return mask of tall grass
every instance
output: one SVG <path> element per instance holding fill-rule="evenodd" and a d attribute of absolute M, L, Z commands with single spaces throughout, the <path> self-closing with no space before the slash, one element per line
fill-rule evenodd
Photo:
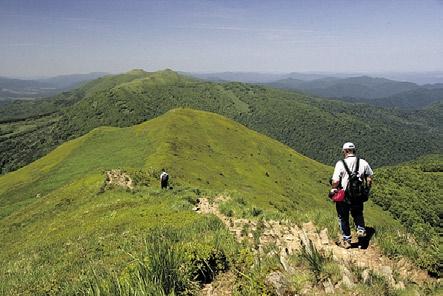
<path fill-rule="evenodd" d="M 300 258 L 305 261 L 309 269 L 313 274 L 317 282 L 321 281 L 324 277 L 325 269 L 327 263 L 331 261 L 331 257 L 323 254 L 319 252 L 310 239 L 305 236 L 305 240 L 302 240 L 302 246 L 300 254 Z"/>
<path fill-rule="evenodd" d="M 159 286 L 163 292 L 167 295 L 172 293 L 184 291 L 189 282 L 189 281 L 182 267 L 184 264 L 184 257 L 182 252 L 178 248 L 178 243 L 181 239 L 180 235 L 178 232 L 171 229 L 156 229 L 149 233 L 146 242 L 146 264 L 140 263 L 139 266 L 139 273 L 142 277 L 155 286 Z"/>
<path fill-rule="evenodd" d="M 131 259 L 127 269 L 120 276 L 107 270 L 100 274 L 95 271 L 85 282 L 81 290 L 82 294 L 91 295 L 115 295 L 119 296 L 140 295 L 194 295 L 202 283 L 210 282 L 218 273 L 227 269 L 229 265 L 229 258 L 233 258 L 237 247 L 234 240 L 224 227 L 223 223 L 214 217 L 208 217 L 196 223 L 190 228 L 185 229 L 173 228 L 166 226 L 150 229 L 144 243 L 144 248 L 141 254 L 136 255 L 127 253 Z"/>

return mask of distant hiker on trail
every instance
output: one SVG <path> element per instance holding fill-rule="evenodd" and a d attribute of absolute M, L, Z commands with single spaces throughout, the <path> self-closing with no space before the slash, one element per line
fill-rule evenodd
<path fill-rule="evenodd" d="M 168 187 L 169 176 L 166 172 L 165 169 L 162 169 L 162 174 L 161 172 L 160 177 L 161 189 L 167 189 Z"/>
<path fill-rule="evenodd" d="M 343 238 L 339 245 L 348 250 L 351 246 L 351 234 L 349 222 L 349 212 L 351 212 L 354 222 L 357 228 L 357 236 L 361 238 L 366 236 L 366 232 L 363 211 L 363 203 L 367 201 L 372 183 L 373 172 L 366 160 L 356 157 L 356 148 L 354 144 L 348 142 L 343 145 L 342 150 L 344 155 L 344 159 L 337 162 L 334 171 L 331 184 L 332 188 L 329 195 L 336 203 L 336 207 L 339 223 Z"/>

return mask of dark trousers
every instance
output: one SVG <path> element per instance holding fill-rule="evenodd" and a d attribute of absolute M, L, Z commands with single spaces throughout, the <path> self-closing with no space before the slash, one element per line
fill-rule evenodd
<path fill-rule="evenodd" d="M 167 189 L 168 185 L 168 180 L 162 180 L 161 183 L 161 189 Z"/>
<path fill-rule="evenodd" d="M 342 232 L 344 239 L 351 239 L 351 234 L 349 220 L 349 212 L 352 216 L 357 229 L 365 229 L 365 224 L 363 214 L 363 202 L 350 204 L 346 202 L 340 202 L 336 203 L 336 208 L 338 216 L 339 225 Z"/>

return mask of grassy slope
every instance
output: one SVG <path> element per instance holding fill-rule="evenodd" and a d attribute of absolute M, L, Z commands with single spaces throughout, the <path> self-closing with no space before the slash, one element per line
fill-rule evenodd
<path fill-rule="evenodd" d="M 196 214 L 190 209 L 200 190 L 204 194 L 226 193 L 233 196 L 235 215 L 251 217 L 252 207 L 263 209 L 266 216 L 283 216 L 299 221 L 315 220 L 319 225 L 335 226 L 335 209 L 325 196 L 332 168 L 316 162 L 297 153 L 288 147 L 218 115 L 185 109 L 177 109 L 148 122 L 129 128 L 101 127 L 78 139 L 64 144 L 43 158 L 19 170 L 0 177 L 0 236 L 0 281 L 5 291 L 21 291 L 28 294 L 47 293 L 58 293 L 62 290 L 71 291 L 94 269 L 106 268 L 121 272 L 132 259 L 127 255 L 143 248 L 142 241 L 149 229 L 161 225 L 168 225 L 186 230 L 191 239 L 200 242 L 213 239 L 214 233 L 207 218 Z M 104 179 L 103 170 L 121 168 L 131 171 L 157 172 L 162 167 L 166 167 L 172 177 L 174 189 L 167 192 L 159 191 L 156 178 L 149 177 L 150 186 L 138 186 L 133 194 L 117 188 L 96 195 Z M 377 227 L 399 227 L 395 221 L 377 207 L 369 203 L 366 211 L 368 224 Z"/>
<path fill-rule="evenodd" d="M 10 171 L 40 157 L 64 141 L 78 137 L 99 126 L 107 125 L 125 127 L 151 119 L 177 107 L 188 107 L 217 113 L 228 117 L 284 143 L 306 155 L 324 163 L 332 164 L 335 160 L 338 148 L 344 142 L 352 140 L 361 148 L 359 152 L 376 166 L 406 161 L 427 153 L 440 151 L 441 129 L 439 123 L 431 129 L 426 116 L 411 116 L 407 119 L 396 112 L 370 106 L 310 98 L 298 93 L 239 83 L 212 83 L 191 79 L 169 70 L 152 73 L 136 70 L 125 74 L 105 77 L 92 81 L 73 93 L 67 95 L 66 100 L 60 99 L 60 105 L 53 104 L 53 111 L 58 110 L 58 121 L 41 127 L 31 133 L 8 135 L 1 137 L 0 164 L 2 171 Z M 0 117 L 8 116 L 4 113 L 21 115 L 25 102 L 0 109 Z M 6 133 L 11 126 L 0 126 Z"/>

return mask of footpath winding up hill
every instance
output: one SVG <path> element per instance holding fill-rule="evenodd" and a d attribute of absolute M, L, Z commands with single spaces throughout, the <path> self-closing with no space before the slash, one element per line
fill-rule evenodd
<path fill-rule="evenodd" d="M 180 75 L 170 70 L 148 73 L 141 70 L 134 70 L 124 74 L 103 77 L 72 91 L 50 99 L 33 102 L 14 102 L 0 105 L 0 168 L 2 173 L 14 170 L 33 161 L 46 154 L 65 141 L 81 136 L 97 127 L 105 125 L 120 127 L 127 127 L 157 117 L 174 108 L 184 107 L 214 112 L 235 120 L 254 130 L 267 135 L 287 145 L 309 157 L 326 164 L 333 164 L 343 142 L 352 140 L 360 148 L 359 152 L 375 166 L 398 163 L 415 159 L 425 154 L 441 152 L 441 122 L 438 110 L 431 109 L 421 110 L 419 114 L 394 111 L 372 106 L 315 98 L 298 93 L 242 83 L 217 83 L 202 81 Z"/>
<path fill-rule="evenodd" d="M 231 292 L 240 295 L 278 294 L 281 289 L 278 283 L 283 281 L 285 290 L 300 294 L 325 293 L 332 290 L 341 293 L 375 294 L 380 291 L 392 293 L 399 289 L 408 292 L 432 291 L 435 282 L 421 272 L 397 273 L 395 267 L 413 265 L 399 246 L 391 255 L 401 257 L 403 261 L 382 258 L 378 267 L 367 270 L 354 262 L 346 262 L 345 270 L 339 266 L 345 264 L 339 257 L 330 255 L 327 248 L 303 252 L 303 247 L 288 255 L 289 272 L 274 244 L 259 247 L 261 233 L 277 223 L 300 227 L 309 220 L 312 225 L 308 236 L 315 237 L 316 230 L 328 229 L 331 245 L 337 234 L 334 205 L 325 197 L 332 168 L 308 158 L 280 143 L 219 115 L 187 109 L 175 109 L 153 120 L 127 128 L 101 127 L 62 145 L 44 157 L 18 170 L 0 177 L 0 291 L 6 294 L 35 295 L 71 295 L 75 293 L 98 295 L 142 295 L 195 294 L 218 274 L 229 275 Z M 365 209 L 368 225 L 377 231 L 367 250 L 353 250 L 357 258 L 381 253 L 399 236 L 406 235 L 403 227 L 379 207 L 369 202 Z M 217 205 L 217 215 L 202 215 L 194 210 L 204 200 L 216 200 L 217 195 L 230 197 Z M 241 225 L 240 232 L 251 238 L 241 242 L 218 213 L 228 218 L 252 221 Z M 172 178 L 171 189 L 159 190 L 158 176 L 161 168 L 166 168 Z M 411 237 L 407 251 L 420 249 Z"/>

